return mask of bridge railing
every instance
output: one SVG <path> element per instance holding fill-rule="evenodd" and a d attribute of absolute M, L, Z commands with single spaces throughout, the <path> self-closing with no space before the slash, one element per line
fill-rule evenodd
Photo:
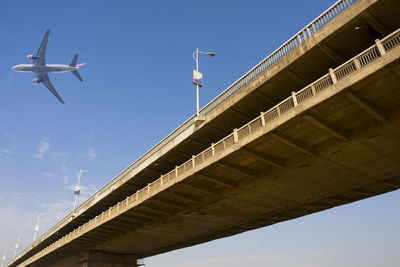
<path fill-rule="evenodd" d="M 262 61 L 236 81 L 209 103 L 200 110 L 200 114 L 204 115 L 208 113 L 223 102 L 229 97 L 254 79 L 261 73 L 279 61 L 284 56 L 294 49 L 329 22 L 358 0 L 339 0 L 324 12 L 296 34 Z M 135 162 L 115 177 L 94 195 L 97 197 L 102 194 L 106 194 L 109 187 L 113 185 L 117 181 L 128 173 L 133 171 L 137 167 L 166 145 L 177 136 L 194 124 L 192 123 L 195 118 L 194 114 L 193 116 L 183 123 L 169 135 L 158 143 Z M 90 199 L 80 205 L 76 210 L 79 213 L 82 207 L 90 204 L 91 199 Z M 65 222 L 71 216 L 68 216 L 62 221 Z M 52 230 L 56 231 L 57 227 L 56 227 Z"/>
<path fill-rule="evenodd" d="M 389 51 L 400 45 L 400 28 L 380 41 L 376 39 L 376 44 L 372 46 L 348 61 L 334 69 L 329 69 L 329 73 L 297 92 L 293 92 L 291 96 L 281 102 L 272 108 L 265 112 L 261 112 L 259 116 L 238 129 L 234 129 L 232 133 L 227 136 L 198 154 L 192 156 L 192 158 L 169 172 L 163 175 L 158 179 L 110 208 L 42 250 L 27 260 L 28 264 L 60 247 L 76 238 L 121 214 L 123 212 L 146 200 L 164 188 L 166 188 L 179 181 L 180 176 L 190 174 L 191 170 L 196 167 L 200 168 L 202 164 L 206 164 L 206 160 L 228 149 L 241 140 L 266 126 L 270 126 L 280 117 L 284 114 L 296 108 L 296 106 L 305 101 L 317 96 L 336 83 L 340 80 L 370 64 L 377 59 Z"/>
<path fill-rule="evenodd" d="M 258 76 L 260 74 L 280 60 L 284 56 L 298 46 L 304 41 L 314 34 L 325 25 L 345 10 L 357 0 L 340 0 L 328 8 L 325 12 L 315 19 L 286 42 L 268 56 L 249 71 L 236 81 L 219 95 L 204 107 L 200 112 L 201 115 L 205 115 L 232 95 Z"/>

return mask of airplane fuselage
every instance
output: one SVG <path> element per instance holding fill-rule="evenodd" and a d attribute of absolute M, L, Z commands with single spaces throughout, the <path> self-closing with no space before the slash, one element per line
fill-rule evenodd
<path fill-rule="evenodd" d="M 67 65 L 57 64 L 46 64 L 45 66 L 41 66 L 30 64 L 20 64 L 13 67 L 11 68 L 15 71 L 20 72 L 28 72 L 41 73 L 60 72 L 64 72 L 78 70 L 78 67 L 71 66 Z"/>

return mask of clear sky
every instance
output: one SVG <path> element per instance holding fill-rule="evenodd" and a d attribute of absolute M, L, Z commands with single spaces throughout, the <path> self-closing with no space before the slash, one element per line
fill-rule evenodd
<path fill-rule="evenodd" d="M 249 0 L 113 1 L 15 1 L 5 0 L 0 3 L 0 251 L 14 246 L 18 235 L 24 234 L 19 245 L 23 248 L 32 242 L 34 224 L 38 213 L 47 212 L 48 216 L 43 217 L 39 235 L 71 211 L 73 203 L 73 190 L 79 169 L 90 170 L 82 175 L 82 192 L 79 202 L 85 200 L 188 118 L 195 112 L 195 88 L 191 83 L 191 72 L 194 67 L 192 54 L 196 47 L 204 51 L 215 51 L 217 57 L 200 56 L 200 70 L 204 72 L 205 86 L 200 91 L 200 103 L 202 107 L 331 5 L 334 0 L 282 1 Z M 399 266 L 400 191 L 380 196 L 250 232 L 146 259 L 147 266 L 212 266 Z M 47 63 L 68 64 L 75 53 L 79 54 L 79 63 L 88 62 L 80 71 L 85 82 L 80 82 L 71 73 L 51 74 L 50 79 L 67 104 L 63 105 L 42 85 L 32 84 L 33 74 L 11 71 L 13 65 L 27 63 L 26 55 L 35 54 L 47 29 L 51 29 L 47 52 Z"/>

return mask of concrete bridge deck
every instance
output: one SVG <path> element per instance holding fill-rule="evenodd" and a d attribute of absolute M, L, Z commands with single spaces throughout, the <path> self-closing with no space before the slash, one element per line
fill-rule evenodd
<path fill-rule="evenodd" d="M 357 1 L 318 32 L 285 55 L 280 61 L 248 83 L 229 98 L 204 115 L 205 122 L 198 127 L 192 123 L 175 136 L 156 153 L 149 156 L 137 166 L 128 169 L 80 207 L 74 217 L 69 216 L 64 223 L 43 236 L 34 247 L 20 255 L 10 266 L 21 265 L 43 266 L 72 254 L 78 255 L 87 250 L 134 255 L 140 258 L 261 227 L 396 189 L 399 185 L 399 143 L 398 81 L 398 65 L 399 49 L 382 50 L 380 43 L 365 55 L 338 66 L 369 46 L 379 35 L 386 36 L 399 22 L 387 15 L 389 5 L 394 1 Z M 357 42 L 349 42 L 347 36 L 354 34 L 354 28 L 365 23 L 376 30 L 361 32 Z M 329 67 L 340 66 L 308 87 L 309 83 L 325 73 Z M 306 85 L 304 90 L 282 102 L 292 91 L 297 91 Z M 259 115 L 261 111 L 268 111 L 239 129 L 233 131 Z"/>

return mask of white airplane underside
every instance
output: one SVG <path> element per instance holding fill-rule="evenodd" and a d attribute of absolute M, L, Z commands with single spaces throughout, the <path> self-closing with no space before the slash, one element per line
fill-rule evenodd
<path fill-rule="evenodd" d="M 53 72 L 64 72 L 71 71 L 80 81 L 84 81 L 83 80 L 78 72 L 79 67 L 85 64 L 85 63 L 77 65 L 78 54 L 75 55 L 73 59 L 69 65 L 53 64 L 45 64 L 45 56 L 48 38 L 50 31 L 51 30 L 47 30 L 45 35 L 39 48 L 35 56 L 31 55 L 26 56 L 28 60 L 33 60 L 33 64 L 20 64 L 12 67 L 13 70 L 19 72 L 32 72 L 38 77 L 32 80 L 32 82 L 37 84 L 42 82 L 49 90 L 61 103 L 66 104 L 59 95 L 51 83 L 49 79 L 48 73 Z"/>

